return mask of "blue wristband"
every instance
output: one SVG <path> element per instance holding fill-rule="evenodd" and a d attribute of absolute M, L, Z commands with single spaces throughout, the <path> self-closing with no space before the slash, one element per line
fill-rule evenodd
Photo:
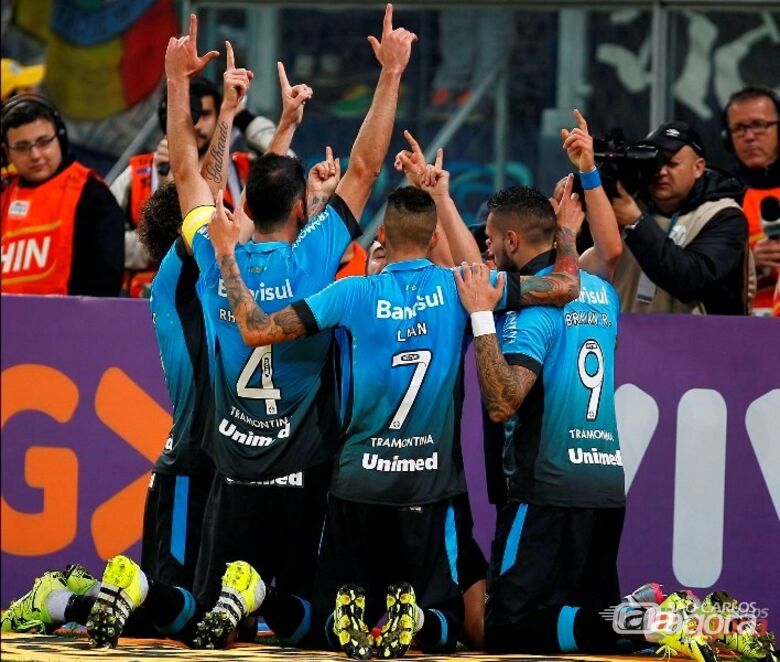
<path fill-rule="evenodd" d="M 584 173 L 582 172 L 579 173 L 581 183 L 583 190 L 592 190 L 602 185 L 598 168 L 594 168 L 592 171 Z"/>

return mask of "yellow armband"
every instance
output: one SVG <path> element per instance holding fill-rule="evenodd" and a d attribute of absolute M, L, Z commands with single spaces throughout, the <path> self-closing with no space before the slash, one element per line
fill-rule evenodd
<path fill-rule="evenodd" d="M 204 205 L 193 208 L 186 216 L 183 221 L 182 228 L 182 234 L 189 245 L 192 246 L 195 233 L 203 226 L 210 222 L 216 209 L 214 205 Z"/>

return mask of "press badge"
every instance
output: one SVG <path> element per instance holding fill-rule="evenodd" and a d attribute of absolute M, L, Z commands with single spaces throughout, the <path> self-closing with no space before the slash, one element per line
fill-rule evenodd
<path fill-rule="evenodd" d="M 652 304 L 655 298 L 657 289 L 655 284 L 648 278 L 644 272 L 641 272 L 637 289 L 637 301 L 641 303 Z"/>

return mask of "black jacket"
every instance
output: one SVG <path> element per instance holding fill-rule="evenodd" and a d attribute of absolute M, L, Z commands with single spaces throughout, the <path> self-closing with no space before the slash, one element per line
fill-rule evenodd
<path fill-rule="evenodd" d="M 748 229 L 746 218 L 740 208 L 732 207 L 716 213 L 694 239 L 684 247 L 678 247 L 652 219 L 640 220 L 634 229 L 625 231 L 625 241 L 645 273 L 655 284 L 683 302 L 698 300 L 702 302 L 708 314 L 741 315 L 747 314 L 745 291 Z M 729 198 L 741 201 L 745 187 L 735 178 L 720 170 L 707 168 L 677 211 L 683 215 L 706 202 Z M 653 209 L 650 203 L 648 214 L 652 215 Z"/>
<path fill-rule="evenodd" d="M 747 168 L 740 162 L 734 170 L 735 176 L 749 188 L 762 189 L 768 189 L 780 186 L 780 157 L 766 168 L 754 169 Z"/>

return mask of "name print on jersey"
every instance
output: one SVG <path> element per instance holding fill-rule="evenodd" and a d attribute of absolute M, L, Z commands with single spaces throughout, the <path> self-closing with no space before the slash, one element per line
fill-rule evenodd
<path fill-rule="evenodd" d="M 434 293 L 415 296 L 415 302 L 410 306 L 395 306 L 391 301 L 384 299 L 377 299 L 376 316 L 377 319 L 390 319 L 397 320 L 412 319 L 416 317 L 418 313 L 427 309 L 446 305 L 442 288 L 439 284 Z"/>

